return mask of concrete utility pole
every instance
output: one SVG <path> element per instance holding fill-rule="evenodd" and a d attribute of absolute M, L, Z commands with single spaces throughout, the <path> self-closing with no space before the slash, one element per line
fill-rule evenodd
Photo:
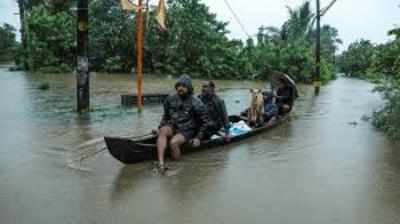
<path fill-rule="evenodd" d="M 79 113 L 88 111 L 90 106 L 89 83 L 89 73 L 88 50 L 88 0 L 78 0 L 78 16 L 77 39 L 77 99 L 77 109 Z"/>
<path fill-rule="evenodd" d="M 316 16 L 317 16 L 316 19 L 317 24 L 316 33 L 316 69 L 314 77 L 314 79 L 315 95 L 319 95 L 321 83 L 320 78 L 320 46 L 321 42 L 320 29 L 321 9 L 320 11 L 320 0 L 316 0 L 316 11 L 317 9 Z"/>
<path fill-rule="evenodd" d="M 23 54 L 23 68 L 26 70 L 30 69 L 29 68 L 27 57 L 27 46 L 26 31 L 27 33 L 26 26 L 25 17 L 26 5 L 24 0 L 19 0 L 17 1 L 19 8 L 20 26 L 20 31 L 22 44 Z"/>
<path fill-rule="evenodd" d="M 321 64 L 320 62 L 321 42 L 321 30 L 320 23 L 321 17 L 323 17 L 329 10 L 337 1 L 338 0 L 332 0 L 327 7 L 326 7 L 321 10 L 320 7 L 320 0 L 316 0 L 316 20 L 317 24 L 316 33 L 316 69 L 314 77 L 315 95 L 318 95 L 320 91 L 321 82 L 320 77 L 320 68 Z"/>
<path fill-rule="evenodd" d="M 136 47 L 137 52 L 136 56 L 137 56 L 136 70 L 137 98 L 137 104 L 139 112 L 141 112 L 143 108 L 142 83 L 143 85 L 143 38 L 144 34 L 143 27 L 143 13 L 142 0 L 138 0 L 137 19 L 136 18 L 137 25 L 136 23 L 137 28 Z"/>

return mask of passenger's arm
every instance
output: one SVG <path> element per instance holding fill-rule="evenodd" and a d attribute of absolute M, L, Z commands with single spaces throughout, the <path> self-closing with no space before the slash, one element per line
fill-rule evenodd
<path fill-rule="evenodd" d="M 221 109 L 221 114 L 223 117 L 223 125 L 226 136 L 227 135 L 229 134 L 229 130 L 230 126 L 229 119 L 227 111 L 225 101 L 221 99 L 219 103 L 220 111 Z"/>
<path fill-rule="evenodd" d="M 203 139 L 208 126 L 209 120 L 204 104 L 199 100 L 197 99 L 198 100 L 194 100 L 194 109 L 195 115 L 197 119 L 199 122 L 200 126 L 196 136 L 196 138 L 200 140 Z"/>

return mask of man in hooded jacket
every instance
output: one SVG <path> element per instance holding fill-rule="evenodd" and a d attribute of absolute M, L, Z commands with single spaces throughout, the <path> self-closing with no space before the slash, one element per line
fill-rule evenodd
<path fill-rule="evenodd" d="M 294 102 L 297 96 L 297 92 L 296 92 L 294 87 L 290 84 L 288 80 L 284 78 L 281 78 L 280 81 L 281 82 L 280 87 L 279 87 L 275 96 L 276 100 L 276 104 L 278 105 L 279 109 L 279 114 L 282 115 L 288 113 L 292 110 Z"/>
<path fill-rule="evenodd" d="M 207 81 L 202 84 L 202 93 L 197 97 L 202 101 L 206 108 L 207 114 L 209 119 L 209 123 L 206 135 L 206 138 L 211 138 L 215 134 L 219 135 L 219 131 L 223 128 L 225 132 L 225 137 L 224 135 L 225 140 L 229 141 L 230 137 L 229 136 L 229 131 L 230 125 L 227 111 L 226 106 L 224 100 L 217 95 L 215 91 L 215 83 L 212 81 Z"/>
<path fill-rule="evenodd" d="M 208 123 L 208 119 L 204 105 L 199 99 L 193 96 L 193 88 L 191 78 L 187 75 L 182 75 L 175 84 L 175 87 L 177 94 L 172 95 L 167 98 L 164 103 L 164 113 L 159 128 L 159 133 L 157 141 L 157 149 L 159 165 L 159 170 L 165 170 L 164 159 L 169 137 L 171 139 L 169 143 L 171 151 L 171 157 L 175 160 L 179 159 L 181 152 L 180 147 L 186 142 L 191 141 L 191 144 L 196 147 L 200 145 L 200 141 L 204 138 Z"/>

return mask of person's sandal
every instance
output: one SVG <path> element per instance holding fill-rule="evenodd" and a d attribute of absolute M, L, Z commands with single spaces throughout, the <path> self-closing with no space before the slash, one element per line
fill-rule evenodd
<path fill-rule="evenodd" d="M 168 170 L 168 167 L 164 164 L 158 164 L 157 167 L 160 172 L 163 173 L 167 170 Z"/>

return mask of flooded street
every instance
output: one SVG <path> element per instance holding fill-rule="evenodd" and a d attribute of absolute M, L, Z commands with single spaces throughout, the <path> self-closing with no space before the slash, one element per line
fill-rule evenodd
<path fill-rule="evenodd" d="M 396 224 L 400 222 L 400 147 L 392 143 L 363 118 L 369 115 L 382 104 L 379 96 L 371 92 L 373 85 L 361 80 L 340 78 L 323 87 L 319 97 L 313 97 L 313 88 L 301 86 L 299 99 L 291 116 L 291 120 L 271 131 L 232 145 L 184 156 L 180 162 L 170 163 L 172 170 L 164 177 L 155 172 L 153 162 L 125 166 L 111 157 L 104 148 L 103 136 L 138 135 L 146 134 L 160 122 L 162 110 L 161 105 L 147 105 L 141 115 L 133 108 L 120 107 L 120 95 L 134 92 L 133 76 L 124 75 L 92 74 L 91 79 L 91 97 L 92 113 L 79 117 L 75 112 L 75 77 L 71 75 L 33 75 L 20 72 L 9 72 L 3 66 L 0 70 L 0 137 L 0 224 L 27 223 L 104 223 L 167 224 L 186 223 L 238 224 L 293 223 L 298 224 L 325 223 Z M 221 87 L 220 95 L 225 99 L 229 113 L 237 113 L 248 104 L 248 87 L 264 87 L 263 83 L 235 81 L 217 81 L 217 86 Z M 175 80 L 165 78 L 147 77 L 145 81 L 145 92 L 172 92 Z M 38 89 L 43 80 L 47 80 L 51 88 L 46 91 Z M 195 86 L 198 93 L 201 83 L 197 80 Z"/>

